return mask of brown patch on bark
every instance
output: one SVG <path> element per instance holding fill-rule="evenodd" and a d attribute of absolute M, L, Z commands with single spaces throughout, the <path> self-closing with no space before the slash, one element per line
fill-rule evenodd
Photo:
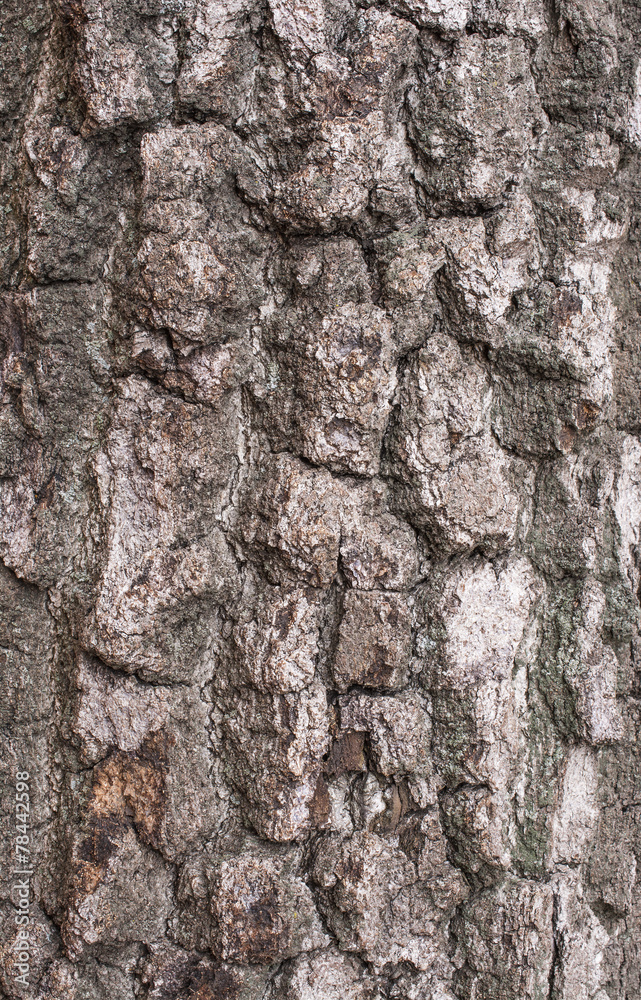
<path fill-rule="evenodd" d="M 224 958 L 235 962 L 269 964 L 279 958 L 286 950 L 289 943 L 289 931 L 282 916 L 278 886 L 275 880 L 267 879 L 258 884 L 239 886 L 239 891 L 234 899 L 226 898 L 224 911 L 225 918 L 229 925 L 225 937 Z"/>
<path fill-rule="evenodd" d="M 206 973 L 202 979 L 190 982 L 188 989 L 183 993 L 176 994 L 172 1000 L 179 1000 L 183 996 L 188 1000 L 236 1000 L 240 995 L 240 989 L 237 979 L 226 970 L 220 969 L 211 973 Z"/>
<path fill-rule="evenodd" d="M 547 312 L 548 330 L 553 337 L 558 333 L 560 329 L 568 325 L 574 315 L 582 313 L 582 305 L 580 297 L 575 292 L 568 289 L 561 289 L 550 304 Z"/>
<path fill-rule="evenodd" d="M 397 828 L 399 824 L 408 811 L 410 803 L 410 799 L 407 788 L 402 784 L 393 786 L 391 792 L 391 799 L 389 807 L 383 815 L 378 821 L 374 820 L 374 827 L 381 833 L 387 833 L 394 832 Z"/>
<path fill-rule="evenodd" d="M 92 815 L 89 821 L 87 834 L 80 843 L 77 854 L 80 861 L 96 869 L 105 868 L 110 858 L 116 851 L 123 832 L 123 821 L 112 816 L 100 817 Z"/>
<path fill-rule="evenodd" d="M 0 296 L 0 342 L 4 348 L 4 354 L 21 354 L 24 350 L 24 339 L 23 320 L 16 302 L 12 296 Z"/>
<path fill-rule="evenodd" d="M 164 734 L 155 731 L 145 739 L 140 750 L 134 753 L 118 752 L 97 766 L 94 771 L 94 782 L 89 807 L 95 817 L 127 822 L 131 818 L 141 841 L 158 849 L 165 805 L 166 753 L 171 740 Z"/>
<path fill-rule="evenodd" d="M 348 772 L 367 770 L 364 749 L 366 733 L 362 732 L 347 731 L 332 743 L 325 769 L 326 774 L 338 777 Z"/>
<path fill-rule="evenodd" d="M 351 854 L 339 861 L 336 867 L 336 876 L 343 882 L 351 883 L 354 885 L 359 883 L 363 877 L 365 868 L 363 857 Z"/>
<path fill-rule="evenodd" d="M 577 431 L 572 427 L 568 425 L 564 425 L 559 433 L 558 444 L 559 447 L 562 452 L 569 452 L 573 446 L 577 436 Z"/>
<path fill-rule="evenodd" d="M 586 400 L 580 400 L 577 405 L 576 410 L 576 425 L 578 429 L 582 430 L 592 425 L 600 412 L 600 407 Z"/>
<path fill-rule="evenodd" d="M 88 801 L 82 836 L 74 851 L 70 890 L 71 897 L 77 899 L 94 892 L 105 876 L 110 860 L 117 852 L 129 827 L 133 824 L 140 839 L 146 844 L 155 848 L 159 847 L 165 807 L 166 750 L 174 740 L 163 733 L 155 732 L 148 735 L 139 751 L 133 753 L 117 752 L 95 767 L 92 791 Z"/>
<path fill-rule="evenodd" d="M 373 660 L 362 673 L 360 682 L 363 686 L 377 688 L 384 688 L 390 683 L 394 675 L 395 665 L 389 661 L 387 648 L 377 644 L 374 650 Z M 390 617 L 392 626 L 397 623 Z"/>
<path fill-rule="evenodd" d="M 327 783 L 323 775 L 319 775 L 314 794 L 309 806 L 310 817 L 313 827 L 317 828 L 325 826 L 329 820 L 330 804 L 329 795 Z"/>
<path fill-rule="evenodd" d="M 153 993 L 155 1000 L 237 1000 L 240 994 L 240 989 L 237 978 L 233 972 L 216 966 L 211 960 L 203 959 L 196 955 L 183 953 L 167 961 L 155 960 L 143 981 Z"/>
<path fill-rule="evenodd" d="M 475 768 L 479 766 L 487 751 L 487 747 L 482 743 L 480 744 L 472 745 L 464 756 L 465 762 Z"/>

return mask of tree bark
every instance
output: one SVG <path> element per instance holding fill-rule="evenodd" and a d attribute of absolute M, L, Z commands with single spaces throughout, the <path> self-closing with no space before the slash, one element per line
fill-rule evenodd
<path fill-rule="evenodd" d="M 631 0 L 305 0 L 3 0 L 0 21 L 1 380 L 0 555 L 3 858 L 0 876 L 0 995 L 49 1000 L 631 1000 L 641 997 L 641 777 L 640 744 L 641 420 L 640 287 L 641 7 Z"/>

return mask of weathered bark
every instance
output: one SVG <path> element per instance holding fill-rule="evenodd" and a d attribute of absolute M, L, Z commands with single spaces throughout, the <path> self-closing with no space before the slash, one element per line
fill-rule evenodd
<path fill-rule="evenodd" d="M 2 380 L 0 497 L 3 865 L 1 875 L 0 994 L 37 1000 L 629 1000 L 641 998 L 641 818 L 639 589 L 641 576 L 641 180 L 641 6 L 631 0 L 287 0 L 3 0 L 0 175 L 3 233 L 0 252 Z M 28 785 L 29 824 L 15 794 Z"/>

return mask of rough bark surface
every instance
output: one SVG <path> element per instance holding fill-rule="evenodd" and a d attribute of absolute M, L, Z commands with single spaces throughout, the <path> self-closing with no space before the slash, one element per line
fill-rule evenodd
<path fill-rule="evenodd" d="M 641 565 L 641 5 L 631 0 L 3 0 L 0 12 L 1 373 L 0 552 L 3 867 L 0 876 L 0 994 L 12 1000 L 638 1000 L 641 996 L 641 635 L 638 624 Z M 16 981 L 15 773 L 30 773 L 32 941 L 28 985 Z"/>

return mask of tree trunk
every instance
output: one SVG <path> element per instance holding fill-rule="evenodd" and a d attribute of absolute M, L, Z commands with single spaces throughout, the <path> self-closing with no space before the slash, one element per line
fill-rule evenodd
<path fill-rule="evenodd" d="M 640 735 L 641 419 L 640 289 L 641 7 L 632 0 L 306 0 L 2 0 L 0 329 L 2 352 L 0 573 L 3 851 L 0 890 L 0 994 L 15 1000 L 632 1000 L 641 998 L 641 796 Z"/>

